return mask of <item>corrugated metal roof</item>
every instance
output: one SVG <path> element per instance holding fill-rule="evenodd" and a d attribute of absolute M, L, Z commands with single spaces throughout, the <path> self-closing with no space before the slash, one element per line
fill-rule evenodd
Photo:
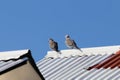
<path fill-rule="evenodd" d="M 12 51 L 0 52 L 0 75 L 2 75 L 7 72 L 12 71 L 12 70 L 24 65 L 28 64 L 32 65 L 31 66 L 40 78 L 41 80 L 45 80 L 39 71 L 38 68 L 35 63 L 33 57 L 32 59 L 31 51 L 29 50 L 15 50 L 17 51 Z M 18 74 L 23 74 L 20 72 L 18 72 Z"/>
<path fill-rule="evenodd" d="M 30 51 L 28 50 L 15 50 L 17 51 L 12 51 L 0 52 L 0 74 L 4 71 L 5 71 L 23 62 L 29 59 L 27 57 L 21 58 L 20 57 L 28 53 Z"/>
<path fill-rule="evenodd" d="M 112 54 L 119 50 L 120 49 L 120 45 L 116 46 L 109 46 L 99 47 L 85 48 L 81 48 L 82 52 L 79 50 L 75 49 L 61 50 L 59 53 L 55 51 L 48 51 L 47 55 L 44 57 L 49 58 L 51 57 L 52 58 L 58 58 L 58 57 L 62 58 L 66 57 L 79 56 L 87 55 L 91 55 L 102 54 L 100 55 L 104 54 L 103 55 L 107 53 L 108 54 Z"/>
<path fill-rule="evenodd" d="M 8 69 L 12 68 L 12 67 L 17 65 L 29 59 L 27 58 L 22 58 L 24 59 L 12 60 L 4 61 L 0 61 L 0 73 Z"/>
<path fill-rule="evenodd" d="M 117 53 L 112 55 L 103 62 L 101 62 L 91 67 L 90 68 L 90 69 L 97 68 L 97 69 L 104 68 L 111 68 L 112 69 L 116 67 L 120 67 L 120 51 L 117 51 L 119 52 L 115 52 Z"/>
<path fill-rule="evenodd" d="M 44 76 L 45 80 L 120 80 L 120 70 L 118 66 L 117 66 L 112 69 L 110 68 L 112 67 L 109 67 L 106 69 L 102 67 L 99 69 L 93 68 L 89 70 L 88 70 L 90 67 L 100 63 L 105 62 L 114 54 L 110 53 L 99 54 L 99 51 L 94 51 L 97 53 L 95 54 L 87 55 L 85 52 L 85 55 L 79 56 L 81 55 L 75 56 L 63 57 L 63 58 L 59 56 L 52 58 L 54 59 L 48 57 L 52 57 L 50 56 L 41 60 L 37 62 L 37 65 L 39 69 L 43 76 Z M 64 53 L 63 51 L 61 54 L 61 56 L 63 52 Z M 100 53 L 102 52 L 102 49 L 101 51 Z M 115 49 L 118 50 L 120 49 Z M 107 52 L 109 52 L 108 50 Z M 112 50 L 112 47 L 111 48 Z"/>
<path fill-rule="evenodd" d="M 0 52 L 0 60 L 7 60 L 12 59 L 16 59 L 25 54 L 29 52 L 29 50 L 27 49 L 25 50 L 21 50 L 9 51 Z"/>

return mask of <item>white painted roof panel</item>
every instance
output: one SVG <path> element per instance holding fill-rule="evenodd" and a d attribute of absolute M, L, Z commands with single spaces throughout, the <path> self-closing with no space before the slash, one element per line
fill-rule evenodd
<path fill-rule="evenodd" d="M 13 67 L 14 66 L 19 64 L 23 62 L 28 60 L 28 58 L 27 57 L 21 58 L 20 59 L 18 58 L 28 53 L 29 50 L 17 50 L 15 51 L 10 51 L 0 52 L 0 74 L 4 71 Z"/>
<path fill-rule="evenodd" d="M 28 60 L 28 58 L 24 58 L 22 59 L 14 60 L 4 61 L 0 61 L 0 74 L 3 70 L 4 71 L 10 68 L 23 62 L 27 60 Z"/>
<path fill-rule="evenodd" d="M 12 59 L 16 59 L 25 54 L 28 53 L 29 50 L 27 48 L 26 50 L 22 50 L 10 51 L 0 52 L 0 60 L 7 60 Z"/>
<path fill-rule="evenodd" d="M 120 69 L 117 67 L 113 69 L 108 68 L 106 69 L 102 68 L 98 69 L 95 68 L 90 70 L 87 70 L 88 68 L 101 62 L 103 62 L 110 56 L 119 50 L 120 50 L 120 46 L 106 46 L 108 47 L 103 47 L 87 48 L 82 48 L 83 52 L 81 52 L 75 49 L 69 50 L 63 50 L 59 53 L 57 53 L 54 51 L 49 51 L 44 59 L 41 60 L 37 62 L 37 65 L 40 71 L 45 79 L 46 80 L 120 80 Z"/>
<path fill-rule="evenodd" d="M 120 45 L 116 45 L 118 46 L 109 46 L 99 47 L 85 48 L 81 48 L 82 52 L 79 50 L 75 49 L 61 50 L 60 52 L 52 51 L 48 51 L 46 56 L 44 57 L 47 58 L 56 58 L 60 57 L 61 58 L 67 57 L 78 56 L 89 55 L 93 55 L 102 54 L 100 55 L 108 54 L 112 54 L 119 50 L 120 50 Z"/>
<path fill-rule="evenodd" d="M 94 75 L 92 75 L 93 71 L 95 75 L 96 73 L 94 72 L 95 70 L 93 69 L 89 71 L 86 69 L 89 68 L 91 66 L 96 64 L 104 60 L 109 56 L 110 56 L 110 54 L 106 54 L 104 55 L 94 55 L 88 56 L 76 57 L 78 56 L 69 58 L 63 58 L 49 59 L 45 59 L 38 62 L 37 65 L 40 71 L 45 78 L 47 80 L 74 80 L 74 79 L 78 80 L 75 78 L 79 77 L 77 78 L 81 77 L 79 78 L 84 78 L 84 77 L 87 78 L 86 76 L 89 74 L 91 74 L 90 78 L 92 76 Z M 83 74 L 83 77 L 82 76 Z"/>

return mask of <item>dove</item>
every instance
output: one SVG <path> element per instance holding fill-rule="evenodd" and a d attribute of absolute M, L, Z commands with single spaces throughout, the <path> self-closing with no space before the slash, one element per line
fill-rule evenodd
<path fill-rule="evenodd" d="M 81 52 L 81 50 L 77 45 L 74 40 L 71 39 L 69 35 L 66 35 L 65 38 L 65 43 L 68 48 L 73 49 L 79 49 Z"/>
<path fill-rule="evenodd" d="M 49 47 L 54 51 L 59 52 L 58 47 L 58 43 L 56 42 L 51 38 L 49 40 Z"/>

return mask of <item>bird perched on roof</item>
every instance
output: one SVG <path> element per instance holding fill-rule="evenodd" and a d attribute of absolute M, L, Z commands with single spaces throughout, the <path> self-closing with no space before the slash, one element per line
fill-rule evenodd
<path fill-rule="evenodd" d="M 51 38 L 49 40 L 49 47 L 54 51 L 55 51 L 59 52 L 58 47 L 58 43 L 56 42 Z"/>
<path fill-rule="evenodd" d="M 82 53 L 82 51 L 77 45 L 74 40 L 71 39 L 69 35 L 66 35 L 65 38 L 65 43 L 68 48 L 75 49 L 79 49 Z"/>

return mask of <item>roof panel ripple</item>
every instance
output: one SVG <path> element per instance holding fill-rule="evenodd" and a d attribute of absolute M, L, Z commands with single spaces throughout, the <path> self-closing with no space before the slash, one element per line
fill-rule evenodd
<path fill-rule="evenodd" d="M 66 58 L 62 58 L 48 59 L 44 59 L 38 62 L 37 65 L 41 73 L 42 73 L 46 80 L 72 80 L 78 78 L 76 77 L 85 78 L 85 75 L 86 77 L 88 73 L 97 72 L 97 70 L 95 69 L 89 71 L 89 70 L 86 69 L 93 65 L 97 64 L 102 61 L 104 61 L 108 56 L 109 58 L 110 54 L 106 54 L 104 55 L 99 55 L 83 56 L 79 57 L 75 56 L 77 57 Z M 79 77 L 81 76 L 83 75 L 83 77 Z"/>
<path fill-rule="evenodd" d="M 65 50 L 59 51 L 62 53 L 60 54 L 58 53 L 53 51 L 49 51 L 45 58 L 41 60 L 36 63 L 38 67 L 40 72 L 41 72 L 45 79 L 46 80 L 120 80 L 120 51 L 117 50 L 120 50 L 120 45 L 118 46 L 110 46 L 106 47 L 88 48 L 82 48 L 83 52 L 79 52 L 79 51 L 75 49 Z M 114 52 L 119 51 L 116 53 Z"/>

